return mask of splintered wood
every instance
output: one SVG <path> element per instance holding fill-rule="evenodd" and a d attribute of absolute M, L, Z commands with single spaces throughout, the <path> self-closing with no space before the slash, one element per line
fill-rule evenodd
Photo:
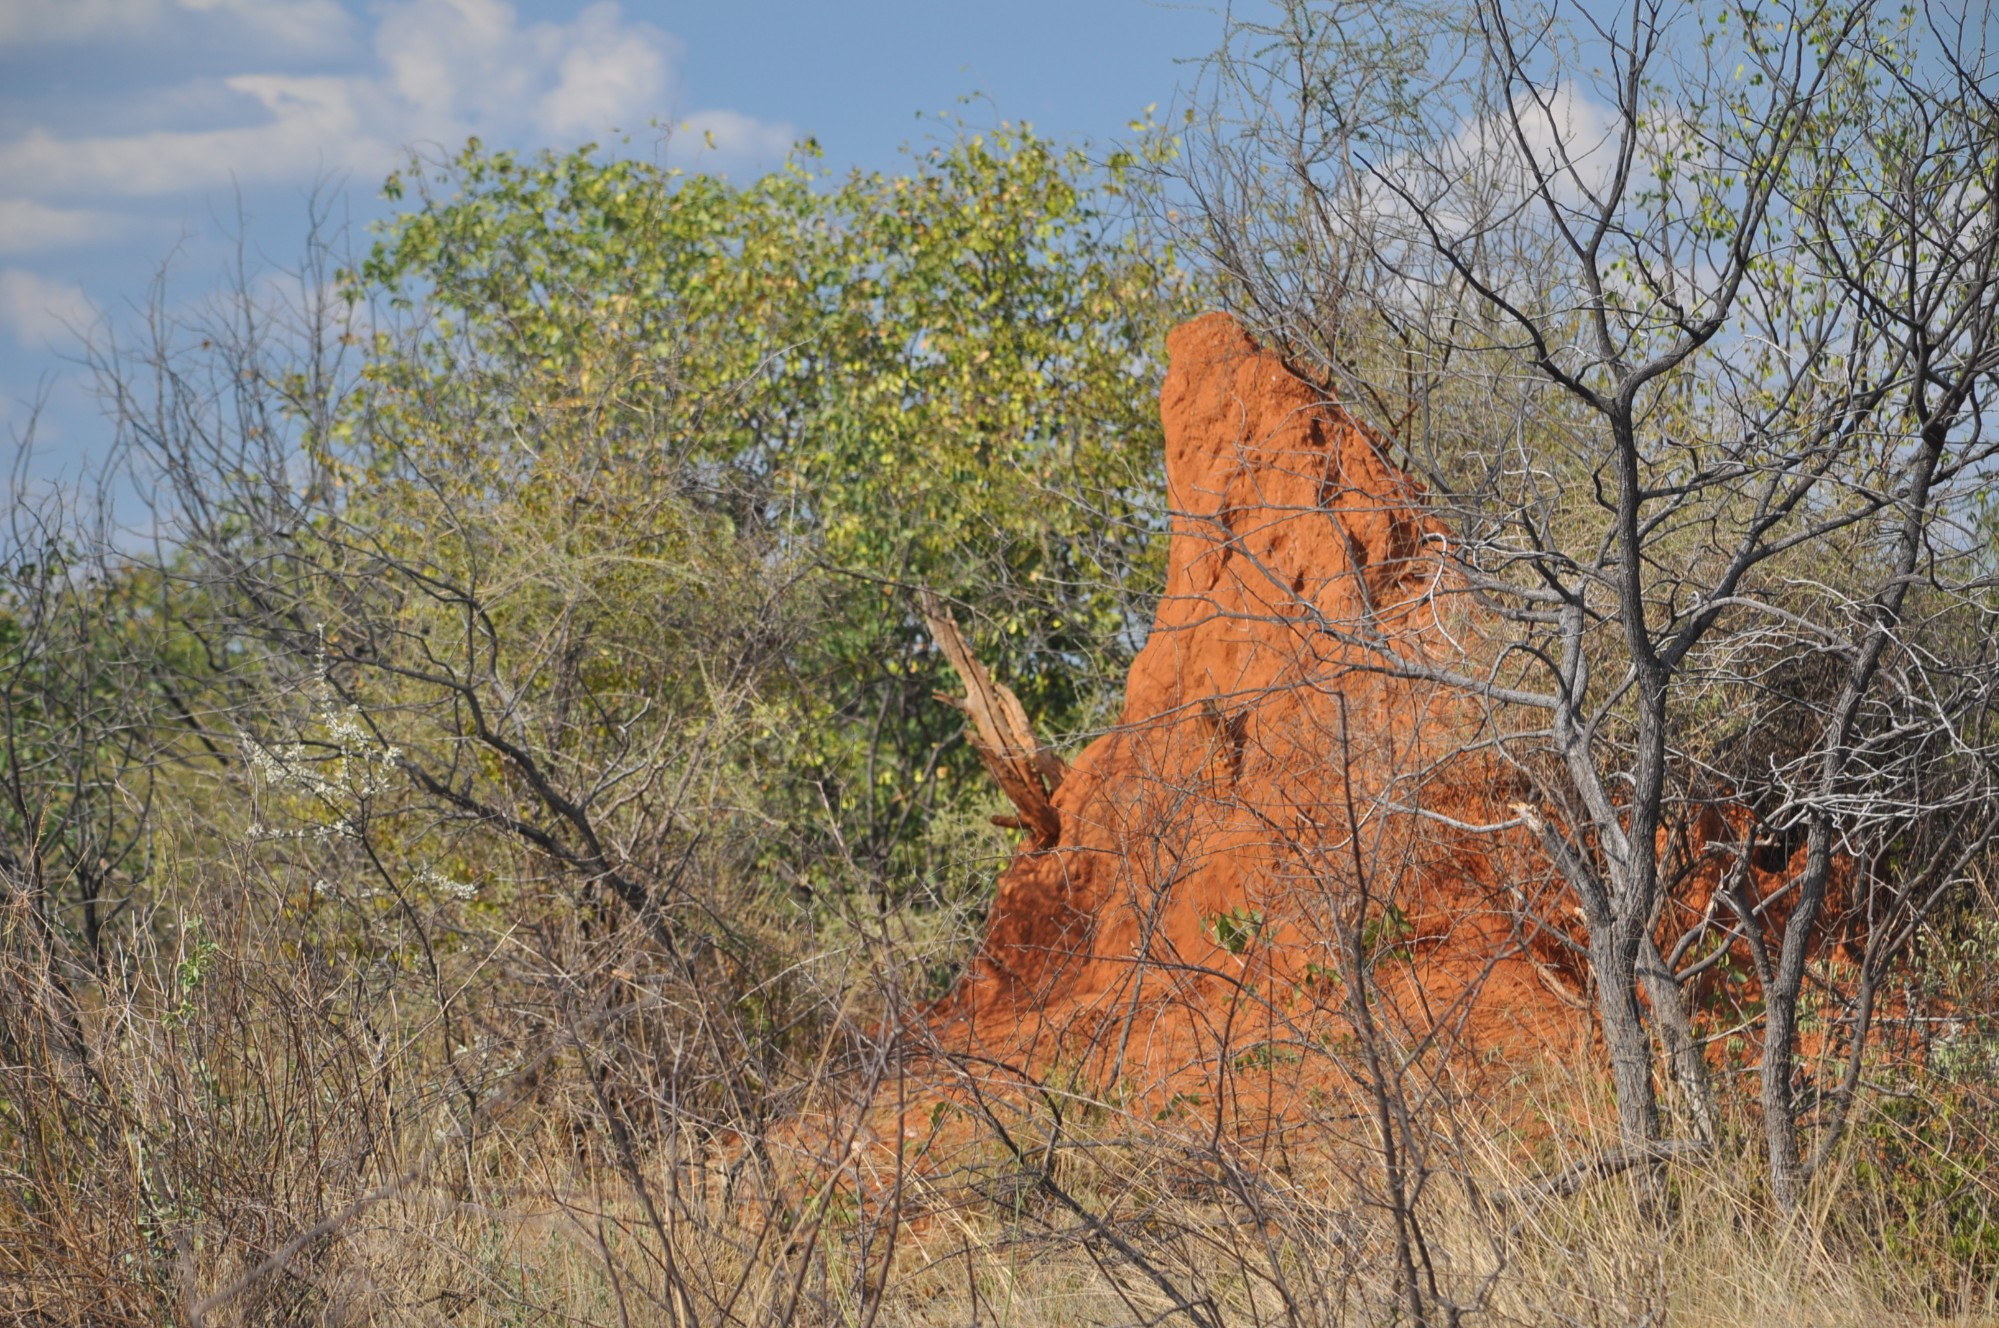
<path fill-rule="evenodd" d="M 1060 838 L 1060 817 L 1051 800 L 1067 772 L 1063 760 L 1038 740 L 1017 697 L 1009 688 L 995 681 L 971 651 L 951 613 L 927 587 L 919 597 L 928 629 L 966 688 L 965 698 L 938 693 L 936 698 L 965 714 L 970 724 L 968 737 L 983 763 L 1019 814 L 1014 817 L 994 817 L 995 824 L 1026 830 L 1037 846 L 1053 845 Z"/>

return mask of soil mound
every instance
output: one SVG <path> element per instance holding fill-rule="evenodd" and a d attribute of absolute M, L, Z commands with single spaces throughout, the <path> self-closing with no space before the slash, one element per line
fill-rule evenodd
<path fill-rule="evenodd" d="M 1332 1045 L 1347 1014 L 1342 974 L 1367 964 L 1386 1017 L 1409 1039 L 1467 1041 L 1505 1056 L 1574 1046 L 1590 1034 L 1579 956 L 1564 922 L 1572 913 L 1553 875 L 1520 833 L 1471 833 L 1461 827 L 1507 822 L 1524 790 L 1466 749 L 1483 720 L 1458 691 L 1410 678 L 1409 663 L 1477 658 L 1479 625 L 1448 588 L 1447 532 L 1422 512 L 1421 494 L 1359 422 L 1301 381 L 1226 315 L 1211 314 L 1174 331 L 1162 403 L 1172 527 L 1167 585 L 1148 640 L 1131 667 L 1120 724 L 1050 776 L 1047 800 L 1015 798 L 1030 836 L 1001 878 L 982 950 L 934 1024 L 949 1045 L 1039 1074 L 1064 1064 L 1095 1082 L 1162 1096 L 1244 1070 L 1324 1061 L 1299 1051 Z M 1026 750 L 987 763 L 1007 787 L 1036 780 Z"/>
<path fill-rule="evenodd" d="M 1427 1008 L 1423 1023 L 1503 1027 L 1507 1041 L 1571 1037 L 1576 997 L 1516 924 L 1526 865 L 1502 837 L 1454 833 L 1440 816 L 1472 824 L 1506 819 L 1503 792 L 1456 754 L 1475 719 L 1456 696 L 1383 670 L 1389 659 L 1461 658 L 1466 624 L 1450 622 L 1439 595 L 1446 532 L 1421 514 L 1420 494 L 1363 427 L 1258 348 L 1228 315 L 1212 314 L 1174 331 L 1162 403 L 1172 527 L 1167 584 L 1149 638 L 1131 668 L 1120 724 L 1079 754 L 1000 882 L 983 949 L 945 1010 L 960 1036 L 1012 1062 L 1080 1058 L 1156 1086 L 1251 1055 L 1267 1062 L 1337 1009 L 1357 939 L 1380 980 Z"/>

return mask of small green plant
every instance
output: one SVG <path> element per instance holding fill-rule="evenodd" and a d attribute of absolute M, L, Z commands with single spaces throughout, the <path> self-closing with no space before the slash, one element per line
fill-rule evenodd
<path fill-rule="evenodd" d="M 1302 1060 L 1302 1055 L 1296 1048 L 1268 1041 L 1255 1044 L 1235 1059 L 1234 1066 L 1238 1071 L 1253 1069 L 1267 1069 L 1279 1064 L 1296 1064 Z"/>
<path fill-rule="evenodd" d="M 1372 959 L 1383 949 L 1397 945 L 1409 939 L 1413 934 L 1413 928 L 1405 912 L 1394 903 L 1386 903 L 1378 914 L 1368 919 L 1363 925 L 1360 938 L 1362 951 Z"/>
<path fill-rule="evenodd" d="M 1858 1133 L 1854 1173 L 1867 1200 L 1855 1225 L 1858 1238 L 1877 1240 L 1886 1254 L 1912 1273 L 1921 1270 L 1930 1280 L 1929 1296 L 1941 1306 L 1959 1282 L 1989 1283 L 1999 1272 L 1999 1208 L 1994 1199 L 1999 1160 L 1982 1120 L 1991 1105 L 1980 1085 L 1953 1083 L 1939 1076 L 1922 1083 L 1923 1091 L 1883 1101 Z"/>
<path fill-rule="evenodd" d="M 183 923 L 184 951 L 175 968 L 175 1006 L 168 1016 L 168 1023 L 183 1027 L 194 1013 L 194 996 L 217 952 L 216 942 L 199 935 L 200 918 L 188 918 Z"/>
<path fill-rule="evenodd" d="M 1264 928 L 1265 918 L 1259 910 L 1238 908 L 1203 919 L 1203 929 L 1218 946 L 1232 955 L 1240 956 L 1245 953 Z"/>

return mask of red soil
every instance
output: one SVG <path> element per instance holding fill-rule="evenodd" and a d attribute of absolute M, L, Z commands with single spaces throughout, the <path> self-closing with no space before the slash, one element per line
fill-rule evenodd
<path fill-rule="evenodd" d="M 1446 531 L 1422 513 L 1420 493 L 1359 423 L 1298 379 L 1224 315 L 1210 314 L 1174 331 L 1162 400 L 1172 531 L 1167 585 L 1148 641 L 1131 667 L 1121 723 L 1083 750 L 1052 800 L 1060 817 L 1056 842 L 1025 844 L 1001 878 L 982 951 L 934 1023 L 946 1046 L 1039 1073 L 1067 1064 L 1097 1084 L 1156 1099 L 1253 1068 L 1323 1077 L 1325 1058 L 1286 1049 L 1332 1045 L 1348 1025 L 1341 982 L 1355 925 L 1375 958 L 1381 1016 L 1400 1038 L 1432 1037 L 1512 1057 L 1575 1047 L 1591 1035 L 1569 899 L 1521 831 L 1474 833 L 1448 825 L 1508 822 L 1525 791 L 1461 749 L 1482 720 L 1459 692 L 1383 672 L 1385 660 L 1460 662 L 1479 649 L 1462 597 L 1444 596 Z M 1704 908 L 1720 857 L 1684 876 L 1683 907 Z M 1693 853 L 1740 830 L 1717 816 Z M 1754 873 L 1753 894 L 1776 888 L 1782 873 Z"/>

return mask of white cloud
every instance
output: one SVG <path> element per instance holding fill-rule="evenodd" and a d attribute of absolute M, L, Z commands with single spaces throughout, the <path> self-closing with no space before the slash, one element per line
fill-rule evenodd
<path fill-rule="evenodd" d="M 388 12 L 377 32 L 376 43 L 388 90 L 407 110 L 415 127 L 434 132 L 468 119 L 483 121 L 513 119 L 527 100 L 546 60 L 530 33 L 517 29 L 511 7 L 494 0 L 414 0 Z"/>
<path fill-rule="evenodd" d="M 180 14 L 212 15 L 228 24 L 235 36 L 250 35 L 264 43 L 304 51 L 324 50 L 331 44 L 345 41 L 351 34 L 354 20 L 337 0 L 7 0 L 0 4 L 0 47 L 117 39 L 135 40 L 155 37 Z"/>
<path fill-rule="evenodd" d="M 96 317 L 95 310 L 80 287 L 19 268 L 0 269 L 0 321 L 21 345 L 33 350 L 44 350 L 61 345 L 88 329 Z"/>
<path fill-rule="evenodd" d="M 659 99 L 668 81 L 671 58 L 677 54 L 677 44 L 655 29 L 647 29 L 652 41 L 633 41 L 620 29 L 615 4 L 595 4 L 578 16 L 576 37 L 559 59 L 557 84 L 542 96 L 537 115 L 543 129 L 555 134 L 591 134 L 614 126 L 634 128 L 633 112 L 648 107 L 656 114 L 665 110 Z"/>
<path fill-rule="evenodd" d="M 180 9 L 201 13 L 219 13 L 236 20 L 248 22 L 270 33 L 282 35 L 299 42 L 321 40 L 346 32 L 351 21 L 347 11 L 335 0 L 175 0 Z"/>
<path fill-rule="evenodd" d="M 43 123 L 0 142 L 0 196 L 0 206 L 53 214 L 82 199 L 151 197 L 227 184 L 303 183 L 331 173 L 385 174 L 404 145 L 457 143 L 470 134 L 511 144 L 568 143 L 670 117 L 678 41 L 652 24 L 626 19 L 615 2 L 594 3 L 566 23 L 523 23 L 505 0 L 397 0 L 381 9 L 371 67 L 349 73 L 304 75 L 245 71 L 221 80 L 238 105 L 231 125 L 176 128 L 171 122 L 184 106 L 215 103 L 186 84 L 161 90 L 153 99 L 150 123 L 121 132 L 71 136 Z M 793 130 L 733 112 L 715 110 L 688 117 L 727 156 L 772 156 L 788 147 Z M 330 0 L 178 0 L 185 7 L 308 30 L 331 25 Z M 0 0 L 15 27 L 49 34 L 61 28 L 68 6 L 49 0 Z M 74 0 L 91 14 L 142 15 L 165 0 Z M 56 242 L 60 232 L 30 227 L 22 233 Z M 31 240 L 19 240 L 11 251 L 31 252 Z"/>
<path fill-rule="evenodd" d="M 1441 182 L 1460 189 L 1469 184 L 1476 192 L 1486 192 L 1491 205 L 1502 209 L 1538 192 L 1537 178 L 1546 178 L 1550 196 L 1571 207 L 1607 184 L 1616 159 L 1616 122 L 1610 109 L 1566 85 L 1539 95 L 1517 94 L 1511 113 L 1469 117 L 1435 164 Z"/>
<path fill-rule="evenodd" d="M 1597 193 L 1607 185 L 1616 164 L 1618 122 L 1610 108 L 1565 85 L 1538 100 L 1521 99 L 1515 109 L 1520 135 L 1542 171 L 1554 179 L 1558 196 L 1568 198 Z"/>
<path fill-rule="evenodd" d="M 640 129 L 648 119 L 667 116 L 680 42 L 650 23 L 626 20 L 615 2 L 593 3 L 568 23 L 518 24 L 513 8 L 502 0 L 407 0 L 386 13 L 375 37 L 383 90 L 404 109 L 402 139 L 452 140 L 474 132 L 490 138 L 572 141 L 618 129 Z"/>
<path fill-rule="evenodd" d="M 45 251 L 105 238 L 123 228 L 124 221 L 114 214 L 100 210 L 51 207 L 29 199 L 0 199 L 0 256 Z"/>
<path fill-rule="evenodd" d="M 228 80 L 229 87 L 260 102 L 268 116 L 263 123 L 236 128 L 62 138 L 38 128 L 0 146 L 0 180 L 31 181 L 48 194 L 150 196 L 241 181 L 307 178 L 335 169 L 374 168 L 392 146 L 372 139 L 364 132 L 352 85 L 346 79 L 244 75 Z"/>
<path fill-rule="evenodd" d="M 680 132 L 674 142 L 679 146 L 695 145 L 728 157 L 751 159 L 760 159 L 778 156 L 788 150 L 797 137 L 796 130 L 788 124 L 764 122 L 735 112 L 725 110 L 698 112 L 679 121 L 675 126 Z"/>
<path fill-rule="evenodd" d="M 175 0 L 180 9 L 202 14 L 212 14 L 232 24 L 247 26 L 264 41 L 300 51 L 322 51 L 351 38 L 355 24 L 349 12 L 336 0 Z"/>
<path fill-rule="evenodd" d="M 0 47 L 86 39 L 131 29 L 155 21 L 162 7 L 160 0 L 10 0 L 0 7 Z"/>

